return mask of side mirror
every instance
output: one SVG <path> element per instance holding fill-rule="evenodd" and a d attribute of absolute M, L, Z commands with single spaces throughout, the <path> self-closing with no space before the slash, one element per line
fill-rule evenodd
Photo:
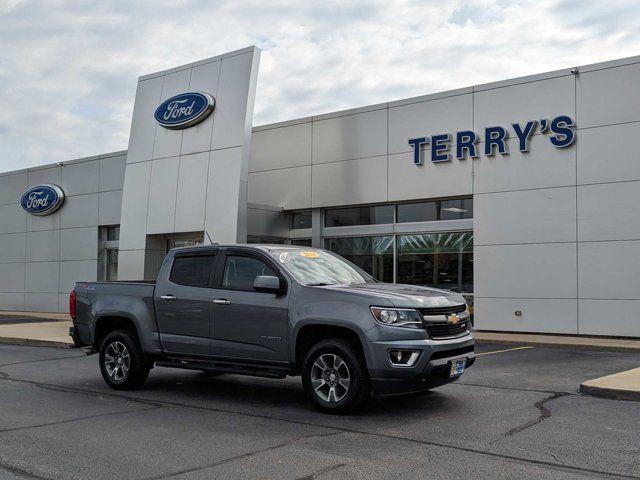
<path fill-rule="evenodd" d="M 277 294 L 281 291 L 280 282 L 280 278 L 273 276 L 265 276 L 261 275 L 256 277 L 253 284 L 253 288 L 256 292 L 267 293 L 273 293 Z"/>

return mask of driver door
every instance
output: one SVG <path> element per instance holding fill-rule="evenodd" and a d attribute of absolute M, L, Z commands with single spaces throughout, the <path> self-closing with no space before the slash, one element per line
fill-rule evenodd
<path fill-rule="evenodd" d="M 279 273 L 278 267 L 267 258 L 252 252 L 231 250 L 220 255 L 212 299 L 211 326 L 211 355 L 241 359 L 284 361 L 288 360 L 289 331 L 288 318 L 288 293 L 280 294 L 255 292 L 253 288 L 254 279 L 260 275 L 268 275 L 280 277 L 285 286 L 287 281 Z"/>

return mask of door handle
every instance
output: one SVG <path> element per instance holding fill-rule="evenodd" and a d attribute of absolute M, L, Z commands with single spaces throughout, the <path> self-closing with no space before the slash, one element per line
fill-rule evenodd
<path fill-rule="evenodd" d="M 162 295 L 160 298 L 163 300 L 168 301 L 174 301 L 178 298 L 174 295 L 170 294 L 166 295 Z"/>
<path fill-rule="evenodd" d="M 215 299 L 211 302 L 217 305 L 227 305 L 231 304 L 231 301 L 226 299 Z"/>

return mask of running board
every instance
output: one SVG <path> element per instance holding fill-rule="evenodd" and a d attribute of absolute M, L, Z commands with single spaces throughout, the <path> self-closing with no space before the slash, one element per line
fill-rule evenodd
<path fill-rule="evenodd" d="M 197 370 L 202 370 L 214 373 L 235 374 L 268 378 L 281 379 L 285 378 L 290 371 L 285 367 L 276 367 L 272 365 L 268 365 L 263 366 L 247 363 L 237 363 L 222 361 L 207 361 L 192 359 L 172 358 L 165 361 L 159 361 L 155 362 L 156 366 Z"/>

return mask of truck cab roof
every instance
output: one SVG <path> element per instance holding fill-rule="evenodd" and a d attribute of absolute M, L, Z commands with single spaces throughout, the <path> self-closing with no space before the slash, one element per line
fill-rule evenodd
<path fill-rule="evenodd" d="M 222 249 L 238 249 L 257 250 L 265 253 L 274 250 L 290 250 L 294 251 L 303 250 L 314 250 L 317 248 L 304 246 L 275 244 L 212 244 L 210 245 L 203 245 L 184 247 L 178 247 L 171 250 L 172 251 L 183 253 L 186 252 L 203 252 Z"/>

